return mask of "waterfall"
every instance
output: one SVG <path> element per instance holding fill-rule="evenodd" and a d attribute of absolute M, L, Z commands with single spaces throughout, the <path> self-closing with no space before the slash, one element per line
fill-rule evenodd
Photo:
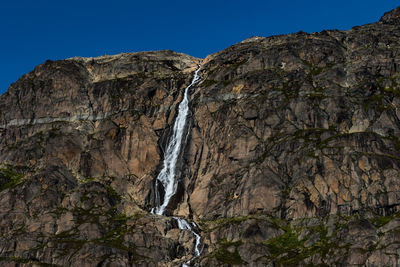
<path fill-rule="evenodd" d="M 162 169 L 158 175 L 155 184 L 155 206 L 151 211 L 152 214 L 165 215 L 165 210 L 168 205 L 170 200 L 175 194 L 177 189 L 176 170 L 176 165 L 180 154 L 182 150 L 182 145 L 184 145 L 183 135 L 185 131 L 185 127 L 187 124 L 187 119 L 189 112 L 189 102 L 188 91 L 193 85 L 199 81 L 200 77 L 199 78 L 200 64 L 198 68 L 195 72 L 194 76 L 190 84 L 185 88 L 183 98 L 178 107 L 178 112 L 168 144 L 164 156 L 163 166 Z M 178 224 L 179 229 L 191 231 L 195 238 L 195 257 L 183 265 L 183 267 L 187 267 L 193 259 L 201 255 L 201 236 L 193 229 L 196 227 L 195 223 L 191 224 L 182 218 L 174 217 Z M 159 186 L 160 182 L 164 190 L 164 197 L 162 203 L 159 194 Z"/>
<path fill-rule="evenodd" d="M 188 267 L 187 263 L 188 264 L 190 264 L 191 261 L 199 256 L 200 256 L 202 250 L 201 243 L 201 239 L 200 235 L 195 232 L 193 228 L 185 219 L 177 217 L 173 217 L 177 220 L 179 229 L 183 230 L 187 230 L 191 231 L 193 235 L 194 235 L 196 240 L 195 245 L 195 257 L 190 260 L 184 264 L 183 265 L 182 267 Z M 194 222 L 192 222 L 193 226 L 196 226 Z"/>
<path fill-rule="evenodd" d="M 189 111 L 189 105 L 188 92 L 191 86 L 198 82 L 199 78 L 198 72 L 200 71 L 200 66 L 195 72 L 194 76 L 190 84 L 185 88 L 183 98 L 178 108 L 178 114 L 176 118 L 175 122 L 173 126 L 173 131 L 166 149 L 163 163 L 163 167 L 158 176 L 156 180 L 156 207 L 151 211 L 159 215 L 164 215 L 165 210 L 171 198 L 176 192 L 177 186 L 177 182 L 175 178 L 176 169 L 176 165 L 178 158 L 182 145 L 182 139 L 186 124 L 187 118 Z M 165 193 L 163 203 L 160 203 L 160 198 L 158 194 L 158 183 L 162 183 Z"/>

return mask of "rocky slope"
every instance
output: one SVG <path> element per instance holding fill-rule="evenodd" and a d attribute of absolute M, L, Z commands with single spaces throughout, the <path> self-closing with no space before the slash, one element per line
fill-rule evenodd
<path fill-rule="evenodd" d="M 188 139 L 181 164 L 178 191 L 168 208 L 168 214 L 184 217 L 198 224 L 204 244 L 202 255 L 195 262 L 201 266 L 307 266 L 394 266 L 400 262 L 400 7 L 385 14 L 379 22 L 343 31 L 326 31 L 312 34 L 302 33 L 280 36 L 251 38 L 201 60 L 171 51 L 147 52 L 95 58 L 75 58 L 42 64 L 13 84 L 0 100 L 0 259 L 3 266 L 179 266 L 194 255 L 194 238 L 189 231 L 180 230 L 172 217 L 154 215 L 149 212 L 154 205 L 154 181 L 160 168 L 163 153 L 183 90 L 190 82 L 194 71 L 200 62 L 202 80 L 191 91 L 191 110 Z"/>

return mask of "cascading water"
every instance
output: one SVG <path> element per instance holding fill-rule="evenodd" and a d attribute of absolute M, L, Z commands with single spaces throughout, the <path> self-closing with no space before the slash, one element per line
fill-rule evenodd
<path fill-rule="evenodd" d="M 190 260 L 184 264 L 183 265 L 182 267 L 188 267 L 187 263 L 188 264 L 190 264 L 191 261 L 199 256 L 200 256 L 202 248 L 201 245 L 201 239 L 200 235 L 196 233 L 193 229 L 193 228 L 185 219 L 177 217 L 173 217 L 177 220 L 179 229 L 184 230 L 188 230 L 192 232 L 192 233 L 195 237 L 196 242 L 195 245 L 195 257 Z M 193 226 L 196 226 L 195 223 L 192 222 Z"/>
<path fill-rule="evenodd" d="M 155 206 L 150 212 L 160 215 L 164 215 L 166 207 L 167 207 L 171 198 L 175 195 L 177 188 L 177 182 L 175 178 L 176 174 L 176 167 L 179 156 L 180 153 L 184 144 L 183 136 L 187 122 L 187 117 L 189 113 L 189 105 L 188 91 L 194 84 L 198 82 L 200 78 L 198 74 L 200 70 L 200 65 L 199 68 L 195 71 L 194 76 L 190 84 L 185 88 L 183 98 L 178 108 L 178 113 L 174 124 L 172 133 L 166 150 L 162 169 L 157 177 L 155 185 Z M 179 229 L 191 231 L 194 236 L 196 241 L 195 246 L 195 257 L 191 260 L 182 265 L 183 267 L 187 267 L 190 262 L 201 254 L 201 236 L 195 232 L 194 227 L 196 227 L 195 223 L 189 224 L 184 218 L 174 217 L 177 220 Z M 159 183 L 162 184 L 164 191 L 164 197 L 162 203 L 159 193 Z"/>

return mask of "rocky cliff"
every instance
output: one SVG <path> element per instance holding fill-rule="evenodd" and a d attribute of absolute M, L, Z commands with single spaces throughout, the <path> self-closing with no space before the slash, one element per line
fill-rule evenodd
<path fill-rule="evenodd" d="M 311 34 L 299 33 L 281 36 L 251 38 L 210 56 L 203 60 L 170 51 L 146 52 L 94 58 L 75 58 L 59 61 L 47 61 L 19 79 L 0 99 L 0 260 L 2 266 L 179 266 L 194 256 L 195 239 L 188 230 L 179 230 L 175 218 L 149 213 L 154 204 L 155 179 L 162 166 L 163 154 L 184 88 L 190 83 L 195 69 L 201 64 L 201 81 L 192 88 L 187 141 L 179 165 L 178 190 L 168 207 L 168 215 L 179 216 L 197 223 L 204 250 L 192 263 L 202 266 L 393 266 L 400 263 L 400 7 L 385 14 L 379 22 L 354 28 L 348 31 L 326 31 Z"/>

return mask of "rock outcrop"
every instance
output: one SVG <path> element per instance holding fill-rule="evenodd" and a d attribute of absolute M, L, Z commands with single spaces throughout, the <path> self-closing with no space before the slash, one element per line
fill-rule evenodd
<path fill-rule="evenodd" d="M 13 84 L 0 99 L 0 258 L 3 266 L 53 265 L 58 266 L 177 266 L 194 257 L 194 239 L 190 232 L 178 229 L 176 221 L 170 217 L 154 215 L 149 212 L 154 205 L 154 181 L 160 168 L 163 152 L 183 89 L 188 85 L 197 66 L 201 62 L 201 81 L 192 90 L 188 141 L 183 153 L 177 194 L 168 208 L 171 214 L 184 217 L 198 223 L 205 249 L 194 263 L 204 266 L 310 266 L 393 266 L 400 264 L 400 10 L 396 8 L 383 16 L 379 22 L 343 31 L 333 30 L 310 34 L 301 32 L 289 35 L 250 38 L 202 60 L 170 51 L 148 52 L 91 58 L 74 58 L 42 64 Z"/>

